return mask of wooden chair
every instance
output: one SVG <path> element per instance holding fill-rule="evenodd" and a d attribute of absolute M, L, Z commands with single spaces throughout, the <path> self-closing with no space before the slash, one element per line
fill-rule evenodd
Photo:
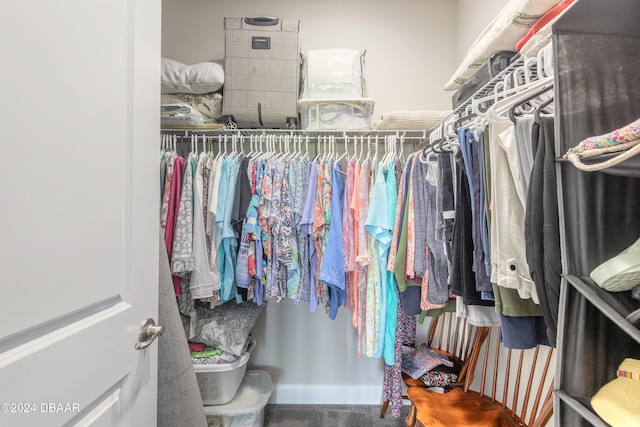
<path fill-rule="evenodd" d="M 454 368 L 458 376 L 456 382 L 449 385 L 447 389 L 463 386 L 468 375 L 472 378 L 476 359 L 472 358 L 471 354 L 478 354 L 483 343 L 490 331 L 491 327 L 478 327 L 468 324 L 467 319 L 458 317 L 452 312 L 447 312 L 431 319 L 426 342 L 429 348 L 446 356 L 454 363 Z M 402 372 L 403 382 L 407 388 L 414 387 L 426 388 L 421 379 L 416 380 Z M 379 418 L 384 418 L 389 404 L 388 400 L 383 402 Z M 406 399 L 407 395 L 402 397 Z"/>
<path fill-rule="evenodd" d="M 550 367 L 553 357 L 553 347 L 538 346 L 534 349 L 526 350 L 505 349 L 500 343 L 500 328 L 494 327 L 482 350 L 481 363 L 475 366 L 476 374 L 481 375 L 479 385 L 473 384 L 471 375 L 466 375 L 464 387 L 457 387 L 443 394 L 416 387 L 409 387 L 407 393 L 412 403 L 411 413 L 407 419 L 407 426 L 442 427 L 456 426 L 501 427 L 513 426 L 524 427 L 540 427 L 545 425 L 553 414 L 553 371 Z M 472 383 L 476 390 L 476 386 L 479 391 L 471 390 Z"/>

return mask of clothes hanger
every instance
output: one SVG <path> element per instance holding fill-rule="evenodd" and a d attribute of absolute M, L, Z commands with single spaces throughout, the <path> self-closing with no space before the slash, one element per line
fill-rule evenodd
<path fill-rule="evenodd" d="M 329 135 L 328 137 L 327 135 L 328 140 L 329 150 L 329 154 L 327 160 L 330 161 L 334 161 L 335 159 L 336 152 L 335 151 L 335 139 L 333 135 Z"/>
<path fill-rule="evenodd" d="M 271 156 L 271 136 L 267 135 L 260 135 L 261 139 L 264 143 L 263 160 L 268 160 Z"/>
<path fill-rule="evenodd" d="M 453 124 L 453 129 L 457 134 L 457 130 L 468 120 L 472 120 L 478 116 L 472 111 L 471 106 L 472 105 L 470 105 L 466 107 L 464 112 L 462 116 L 455 120 Z"/>
<path fill-rule="evenodd" d="M 350 160 L 355 162 L 357 161 L 358 153 L 358 138 L 355 134 L 353 138 L 354 139 L 354 143 L 353 141 L 354 147 L 354 151 L 352 156 Z"/>
<path fill-rule="evenodd" d="M 310 159 L 309 150 L 309 135 L 305 136 L 305 153 L 303 159 L 305 159 L 307 161 L 311 160 Z"/>
<path fill-rule="evenodd" d="M 230 140 L 231 150 L 229 154 L 229 157 L 233 160 L 235 160 L 238 152 L 237 147 L 237 138 L 236 134 L 232 134 Z"/>
<path fill-rule="evenodd" d="M 374 148 L 374 152 L 372 160 L 372 168 L 377 165 L 378 161 L 378 151 L 379 139 L 377 134 L 374 138 L 374 142 L 373 142 L 375 146 Z"/>
<path fill-rule="evenodd" d="M 297 135 L 294 135 L 286 137 L 289 138 L 289 142 L 292 146 L 290 154 L 290 160 L 298 159 L 300 154 L 300 151 L 298 145 L 298 137 Z"/>
<path fill-rule="evenodd" d="M 246 157 L 247 157 L 251 158 L 253 155 L 253 138 L 250 134 L 248 137 L 242 137 L 242 144 L 244 145 L 247 141 L 248 139 L 249 146 L 249 150 L 247 154 L 246 152 Z"/>
<path fill-rule="evenodd" d="M 346 154 L 345 159 L 345 161 L 348 161 L 350 159 L 350 155 L 348 147 L 349 147 L 349 143 L 348 136 L 344 135 L 343 137 L 344 141 L 344 150 Z"/>
<path fill-rule="evenodd" d="M 277 149 L 275 153 L 275 156 L 278 158 L 282 158 L 284 155 L 282 144 L 282 136 L 277 135 L 279 136 L 274 136 L 274 142 L 277 142 Z"/>
<path fill-rule="evenodd" d="M 270 159 L 276 155 L 275 144 L 275 136 L 273 135 L 267 135 L 265 141 L 267 146 L 267 150 L 266 159 Z"/>
<path fill-rule="evenodd" d="M 298 139 L 297 135 L 291 135 L 293 136 L 288 136 L 291 146 L 291 160 L 295 159 L 299 157 L 300 152 L 298 144 Z"/>
<path fill-rule="evenodd" d="M 540 125 L 541 121 L 540 115 L 544 110 L 547 107 L 551 105 L 554 101 L 554 97 L 552 96 L 544 102 L 538 106 L 534 112 L 534 121 Z"/>
<path fill-rule="evenodd" d="M 382 159 L 381 160 L 382 163 L 386 166 L 392 158 L 394 154 L 393 151 L 395 147 L 396 136 L 392 135 L 386 135 L 385 138 L 385 153 Z"/>
<path fill-rule="evenodd" d="M 427 149 L 430 147 L 425 147 L 417 156 L 419 161 L 424 164 L 428 164 L 434 162 L 437 155 L 437 154 L 432 151 L 433 150 Z"/>
<path fill-rule="evenodd" d="M 455 122 L 454 117 L 450 117 L 444 124 L 443 133 L 444 138 L 433 148 L 435 148 L 434 152 L 437 154 L 446 154 L 452 152 L 454 148 L 458 146 L 457 137 L 457 131 L 455 127 Z"/>
<path fill-rule="evenodd" d="M 553 89 L 553 84 L 548 85 L 550 86 L 546 86 L 541 89 L 522 99 L 517 102 L 510 108 L 508 112 L 509 118 L 512 123 L 516 124 L 516 110 L 521 107 L 528 103 L 537 99 L 542 95 Z M 541 102 L 545 102 L 543 99 Z"/>
<path fill-rule="evenodd" d="M 485 117 L 489 109 L 499 103 L 503 103 L 507 99 L 510 107 L 511 102 L 516 102 L 522 96 L 526 96 L 530 93 L 552 83 L 553 81 L 553 77 L 547 77 L 528 84 L 526 84 L 516 87 L 506 89 L 498 95 L 503 99 L 497 99 L 498 97 L 494 94 L 481 97 L 476 99 L 471 103 L 473 112 L 478 116 Z M 486 103 L 491 102 L 490 106 L 486 110 L 481 109 L 481 105 L 488 104 Z"/>
<path fill-rule="evenodd" d="M 509 109 L 515 104 L 544 88 L 548 87 L 549 85 L 553 84 L 553 77 L 547 77 L 524 87 L 492 105 L 493 114 L 499 117 L 508 117 Z"/>
<path fill-rule="evenodd" d="M 240 135 L 237 135 L 237 148 L 238 152 L 237 159 L 239 160 L 243 159 L 246 155 L 245 151 L 244 150 L 244 136 Z"/>
<path fill-rule="evenodd" d="M 366 157 L 364 161 L 367 162 L 370 160 L 371 150 L 371 136 L 367 136 L 367 153 Z"/>
<path fill-rule="evenodd" d="M 318 163 L 322 163 L 327 154 L 327 148 L 326 141 L 324 137 L 325 136 L 319 136 L 315 138 L 318 140 L 318 146 L 319 150 L 317 151 L 321 152 L 321 153 L 318 158 Z"/>

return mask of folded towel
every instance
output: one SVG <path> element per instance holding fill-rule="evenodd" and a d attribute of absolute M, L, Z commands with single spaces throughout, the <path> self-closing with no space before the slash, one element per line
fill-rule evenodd
<path fill-rule="evenodd" d="M 375 130 L 429 130 L 451 113 L 451 111 L 439 111 L 423 110 L 417 111 L 399 110 L 383 114 L 375 126 Z"/>

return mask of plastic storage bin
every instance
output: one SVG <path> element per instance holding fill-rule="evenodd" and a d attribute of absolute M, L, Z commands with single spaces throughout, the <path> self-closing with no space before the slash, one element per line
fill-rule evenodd
<path fill-rule="evenodd" d="M 228 403 L 223 405 L 205 406 L 204 409 L 209 427 L 262 427 L 264 420 L 264 408 L 268 401 L 273 390 L 273 385 L 269 372 L 262 370 L 248 370 L 233 400 Z"/>
<path fill-rule="evenodd" d="M 366 130 L 371 129 L 371 120 L 375 102 L 372 98 L 348 99 L 333 99 L 325 98 L 323 99 L 300 99 L 298 102 L 298 108 L 301 118 L 301 128 L 305 130 Z"/>
<path fill-rule="evenodd" d="M 249 351 L 233 362 L 224 364 L 193 364 L 204 405 L 215 405 L 224 404 L 232 400 L 238 389 L 244 377 L 251 351 Z"/>

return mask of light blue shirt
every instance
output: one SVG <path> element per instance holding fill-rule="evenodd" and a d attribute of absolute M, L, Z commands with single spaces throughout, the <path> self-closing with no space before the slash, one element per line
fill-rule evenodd
<path fill-rule="evenodd" d="M 397 287 L 393 271 L 384 271 L 382 276 L 386 278 L 387 293 L 386 302 L 386 323 L 384 333 L 384 345 L 382 350 L 385 363 L 390 366 L 395 365 L 395 345 L 397 318 L 398 302 Z M 388 207 L 388 229 L 393 230 L 397 206 L 397 182 L 394 169 L 394 161 L 390 161 L 387 167 L 385 185 Z M 380 264 L 386 270 L 387 260 Z M 386 254 L 388 260 L 389 248 Z"/>
<path fill-rule="evenodd" d="M 235 274 L 235 269 L 237 253 L 237 237 L 231 225 L 231 221 L 236 183 L 239 171 L 239 162 L 227 156 L 223 162 L 219 190 L 219 201 L 216 212 L 216 224 L 222 231 L 222 240 L 220 248 L 221 299 L 223 303 L 228 301 L 235 297 L 238 302 L 242 301 L 241 296 L 237 294 L 237 288 Z"/>

